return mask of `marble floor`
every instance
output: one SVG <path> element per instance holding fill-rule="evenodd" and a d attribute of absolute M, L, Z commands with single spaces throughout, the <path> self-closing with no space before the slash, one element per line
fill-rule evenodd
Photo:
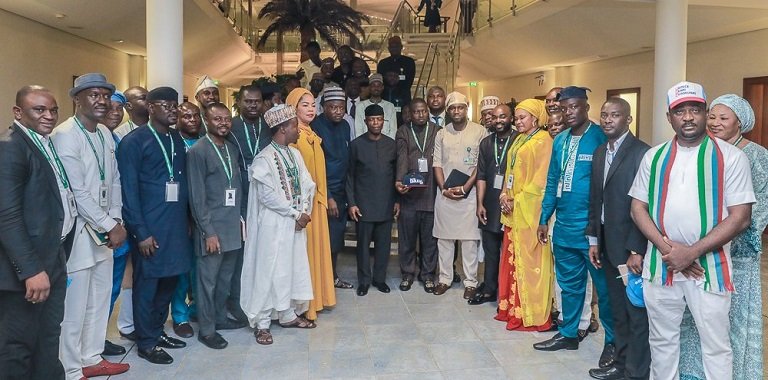
<path fill-rule="evenodd" d="M 109 339 L 128 348 L 126 356 L 109 358 L 132 365 L 129 372 L 111 379 L 325 379 L 523 379 L 589 379 L 587 369 L 596 367 L 603 345 L 602 329 L 586 338 L 578 350 L 547 353 L 533 350 L 531 344 L 549 338 L 554 333 L 516 332 L 506 331 L 503 323 L 494 320 L 495 304 L 469 306 L 462 297 L 463 287 L 457 284 L 441 297 L 425 293 L 417 282 L 409 292 L 398 291 L 399 273 L 396 256 L 391 256 L 387 282 L 393 290 L 385 295 L 372 288 L 366 297 L 358 297 L 353 290 L 337 291 L 337 307 L 320 313 L 317 328 L 312 330 L 283 329 L 273 324 L 274 345 L 258 346 L 250 328 L 221 332 L 230 345 L 224 350 L 212 350 L 199 343 L 195 337 L 186 340 L 188 347 L 177 350 L 167 350 L 176 360 L 170 365 L 154 365 L 138 357 L 134 345 L 118 336 L 112 320 Z M 339 271 L 342 278 L 354 280 L 356 271 L 354 257 L 351 250 L 339 256 Z M 168 334 L 174 336 L 169 322 L 166 328 Z"/>

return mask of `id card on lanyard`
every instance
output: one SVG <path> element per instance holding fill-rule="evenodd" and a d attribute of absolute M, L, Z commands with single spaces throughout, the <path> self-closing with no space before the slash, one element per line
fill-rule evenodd
<path fill-rule="evenodd" d="M 105 173 L 106 169 L 106 143 L 101 130 L 96 126 L 96 132 L 101 144 L 101 157 L 99 154 L 91 138 L 89 133 L 77 117 L 73 117 L 76 124 L 85 137 L 96 160 L 98 168 L 100 181 L 99 194 L 98 199 L 100 208 L 109 206 L 109 189 L 106 183 L 106 177 Z"/>
<path fill-rule="evenodd" d="M 153 134 L 162 151 L 164 160 L 166 164 L 167 170 L 169 175 L 169 179 L 166 183 L 165 192 L 165 202 L 178 202 L 179 198 L 179 183 L 174 181 L 174 174 L 173 172 L 174 168 L 173 163 L 175 156 L 175 146 L 172 133 L 168 134 L 170 142 L 171 151 L 169 156 L 167 151 L 160 139 L 158 134 L 152 125 L 148 122 L 148 127 Z"/>
<path fill-rule="evenodd" d="M 70 182 L 62 163 L 53 144 L 50 135 L 48 138 L 48 148 L 50 151 L 50 155 L 43 145 L 38 134 L 34 130 L 27 128 L 28 134 L 51 166 L 53 166 L 55 176 L 65 190 L 66 196 L 66 201 L 69 209 L 70 217 L 75 218 L 78 214 L 74 194 L 70 186 Z"/>
<path fill-rule="evenodd" d="M 502 189 L 503 179 L 504 176 L 501 171 L 501 165 L 504 157 L 506 156 L 511 138 L 507 137 L 506 141 L 505 141 L 501 152 L 499 152 L 498 147 L 498 138 L 494 138 L 494 156 L 496 167 L 496 171 L 493 184 L 494 189 L 500 190 Z"/>
<path fill-rule="evenodd" d="M 418 171 L 421 173 L 427 173 L 429 170 L 428 165 L 428 161 L 425 156 L 426 145 L 429 135 L 429 124 L 428 122 L 425 128 L 424 137 L 423 142 L 419 142 L 418 138 L 413 127 L 413 125 L 411 122 L 410 128 L 412 135 L 421 155 L 417 160 Z"/>
<path fill-rule="evenodd" d="M 232 187 L 233 167 L 230 153 L 225 141 L 223 146 L 226 154 L 226 163 L 219 148 L 213 142 L 209 135 L 205 135 L 212 148 L 216 152 L 228 181 L 228 186 L 224 194 L 224 207 L 234 207 L 236 204 L 236 189 Z"/>

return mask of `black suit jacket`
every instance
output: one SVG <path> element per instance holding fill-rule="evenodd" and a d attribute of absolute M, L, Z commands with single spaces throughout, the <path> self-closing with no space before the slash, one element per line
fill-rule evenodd
<path fill-rule="evenodd" d="M 625 264 L 630 250 L 644 255 L 648 241 L 637 228 L 631 218 L 630 211 L 632 198 L 628 194 L 645 153 L 650 147 L 646 144 L 629 133 L 619 148 L 604 181 L 605 165 L 605 160 L 607 152 L 607 142 L 598 147 L 593 155 L 590 195 L 589 220 L 586 230 L 586 235 L 598 237 L 599 244 L 604 244 L 600 251 L 604 253 L 613 266 Z M 604 203 L 604 224 L 601 220 L 601 209 Z M 601 234 L 605 240 L 601 241 Z"/>
<path fill-rule="evenodd" d="M 44 156 L 25 132 L 15 124 L 0 133 L 0 291 L 26 291 L 24 280 L 45 270 L 52 284 L 58 279 L 66 274 L 66 253 L 71 247 L 72 233 L 70 232 L 63 251 L 61 237 L 64 218 L 64 211 L 54 171 Z"/>

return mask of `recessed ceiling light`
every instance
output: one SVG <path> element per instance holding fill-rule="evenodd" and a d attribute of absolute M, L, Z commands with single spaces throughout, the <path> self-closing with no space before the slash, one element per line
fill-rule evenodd
<path fill-rule="evenodd" d="M 112 42 L 120 44 L 118 43 L 123 43 L 126 42 L 122 39 L 112 39 Z"/>
<path fill-rule="evenodd" d="M 66 14 L 60 13 L 56 13 L 55 16 L 58 19 L 62 19 L 66 17 Z"/>

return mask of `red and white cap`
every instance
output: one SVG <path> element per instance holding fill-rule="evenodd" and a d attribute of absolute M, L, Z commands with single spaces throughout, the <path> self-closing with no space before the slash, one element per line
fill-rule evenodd
<path fill-rule="evenodd" d="M 706 103 L 706 95 L 702 86 L 697 83 L 683 81 L 676 84 L 668 90 L 667 97 L 668 108 L 672 109 L 681 103 L 686 102 L 693 102 Z"/>

